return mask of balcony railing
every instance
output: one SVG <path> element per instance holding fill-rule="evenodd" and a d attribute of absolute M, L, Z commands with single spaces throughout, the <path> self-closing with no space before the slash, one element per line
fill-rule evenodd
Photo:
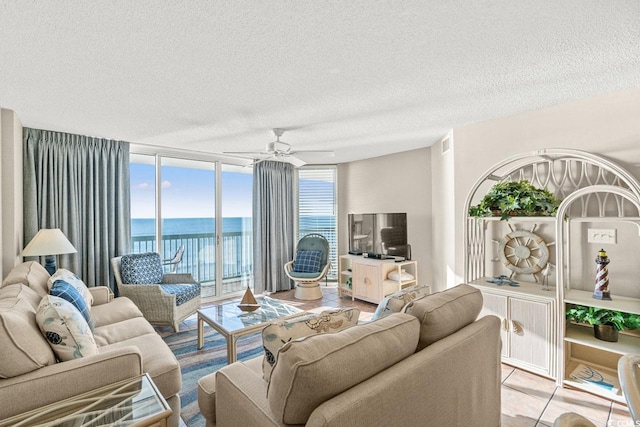
<path fill-rule="evenodd" d="M 215 233 L 199 233 L 195 234 L 162 235 L 162 251 L 157 251 L 154 235 L 132 236 L 132 253 L 155 252 L 160 252 L 162 259 L 171 259 L 181 245 L 185 245 L 185 251 L 181 262 L 178 266 L 178 272 L 187 272 L 192 274 L 195 280 L 201 283 L 210 282 L 215 282 L 216 265 L 215 260 Z M 253 275 L 252 234 L 240 232 L 225 232 L 222 236 L 222 280 L 238 279 Z"/>
<path fill-rule="evenodd" d="M 192 234 L 162 235 L 162 251 L 157 251 L 154 235 L 132 236 L 132 253 L 159 252 L 163 260 L 172 258 L 179 247 L 185 244 L 185 251 L 181 262 L 178 266 L 178 272 L 187 272 L 192 274 L 195 280 L 201 283 L 215 282 L 216 265 L 215 260 L 215 233 L 196 233 Z M 253 242 L 252 233 L 238 232 L 224 232 L 222 236 L 222 278 L 224 283 L 237 279 L 238 283 L 247 280 L 252 280 L 253 272 Z M 299 229 L 299 235 L 303 236 L 310 233 L 319 233 L 325 236 L 329 242 L 331 250 L 329 256 L 332 267 L 328 275 L 329 280 L 336 280 L 337 262 L 337 242 L 335 230 L 331 229 L 320 229 Z M 241 290 L 241 286 L 233 290 Z"/>

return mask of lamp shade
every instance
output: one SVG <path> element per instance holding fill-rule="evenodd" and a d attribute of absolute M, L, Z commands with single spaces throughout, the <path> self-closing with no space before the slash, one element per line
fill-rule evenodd
<path fill-rule="evenodd" d="M 21 256 L 42 256 L 63 254 L 76 253 L 77 251 L 62 232 L 60 229 L 40 229 L 34 237 L 22 251 Z"/>

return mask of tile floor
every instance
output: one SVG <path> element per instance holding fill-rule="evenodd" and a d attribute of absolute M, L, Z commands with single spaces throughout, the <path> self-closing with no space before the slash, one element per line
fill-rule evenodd
<path fill-rule="evenodd" d="M 630 417 L 627 407 L 577 390 L 557 387 L 553 381 L 507 365 L 502 364 L 502 427 L 535 427 L 552 426 L 555 419 L 561 414 L 567 412 L 574 412 L 586 417 L 599 427 L 631 427 L 635 426 Z M 279 292 L 269 295 L 273 298 L 285 300 L 290 304 L 307 311 L 319 312 L 325 309 L 339 307 L 356 307 L 361 309 L 360 320 L 368 320 L 375 310 L 376 305 L 344 297 L 338 297 L 337 288 L 329 286 L 322 286 L 323 298 L 315 301 L 301 301 L 294 298 L 294 291 Z M 181 324 L 181 328 L 190 326 Z M 202 305 L 216 304 L 209 302 Z"/>

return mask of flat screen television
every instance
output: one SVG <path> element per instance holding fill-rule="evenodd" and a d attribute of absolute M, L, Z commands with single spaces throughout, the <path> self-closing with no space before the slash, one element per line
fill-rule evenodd
<path fill-rule="evenodd" d="M 353 254 L 360 254 L 364 253 L 385 255 L 403 257 L 410 260 L 410 247 L 407 240 L 407 218 L 406 213 L 370 213 L 365 214 L 348 214 L 349 232 L 349 252 Z"/>

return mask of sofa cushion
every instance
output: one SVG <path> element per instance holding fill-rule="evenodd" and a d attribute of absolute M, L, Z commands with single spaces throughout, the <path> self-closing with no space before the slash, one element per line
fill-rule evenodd
<path fill-rule="evenodd" d="M 8 285 L 0 288 L 0 300 L 7 299 L 16 299 L 25 300 L 33 308 L 34 314 L 40 302 L 42 297 L 33 290 L 26 285 L 19 283 Z"/>
<path fill-rule="evenodd" d="M 303 273 L 316 273 L 321 271 L 321 266 L 322 252 L 315 250 L 299 250 L 296 254 L 293 266 L 293 271 Z"/>
<path fill-rule="evenodd" d="M 417 285 L 408 287 L 389 295 L 380 302 L 371 320 L 375 320 L 389 315 L 396 312 L 401 312 L 406 306 L 410 302 L 429 294 L 430 290 L 430 287 L 425 285 Z"/>
<path fill-rule="evenodd" d="M 420 341 L 418 345 L 418 351 L 439 340 L 459 330 L 476 320 L 482 308 L 483 301 L 481 292 L 476 288 L 465 284 L 461 284 L 441 292 L 435 293 L 410 303 L 406 307 L 405 312 L 418 318 L 421 324 L 420 333 Z"/>
<path fill-rule="evenodd" d="M 59 360 L 64 361 L 97 354 L 97 347 L 92 333 L 86 321 L 80 312 L 69 302 L 59 297 L 47 295 L 41 301 L 36 314 L 36 320 L 41 331 L 44 335 Z"/>
<path fill-rule="evenodd" d="M 74 305 L 82 315 L 92 331 L 94 326 L 89 308 L 86 303 L 86 301 L 76 288 L 68 282 L 59 278 L 54 283 L 50 290 L 50 295 L 56 296 L 64 299 Z"/>
<path fill-rule="evenodd" d="M 163 271 L 161 259 L 159 254 L 154 252 L 125 255 L 121 257 L 120 264 L 120 271 L 122 283 L 127 284 L 158 284 L 162 282 Z"/>
<path fill-rule="evenodd" d="M 66 269 L 59 269 L 48 279 L 47 284 L 49 291 L 57 280 L 63 280 L 72 286 L 75 287 L 78 292 L 84 299 L 86 303 L 88 309 L 90 310 L 93 304 L 93 295 L 89 291 L 85 283 L 76 275 L 70 271 Z"/>
<path fill-rule="evenodd" d="M 93 332 L 94 334 L 94 338 L 98 347 L 102 347 L 108 345 L 151 333 L 154 333 L 155 330 L 147 320 L 141 317 L 135 317 L 129 319 L 95 328 Z"/>
<path fill-rule="evenodd" d="M 418 342 L 420 327 L 415 317 L 400 313 L 396 313 L 376 321 L 348 328 L 337 333 L 316 335 L 287 343 L 281 349 L 269 383 L 267 396 L 271 410 L 278 421 L 287 424 L 305 424 L 314 409 L 324 402 L 395 364 L 414 353 Z"/>
<path fill-rule="evenodd" d="M 36 322 L 36 311 L 26 299 L 14 298 L 9 298 L 5 295 L 0 301 L 0 378 L 9 378 L 30 372 L 56 362 L 55 355 L 40 331 Z"/>
<path fill-rule="evenodd" d="M 127 297 L 117 297 L 105 304 L 95 305 L 91 310 L 91 314 L 96 328 L 100 326 L 108 325 L 136 317 L 143 317 L 142 313 L 136 304 Z"/>
<path fill-rule="evenodd" d="M 9 273 L 2 283 L 3 287 L 10 284 L 21 283 L 32 289 L 39 295 L 42 297 L 48 294 L 47 282 L 50 276 L 44 267 L 40 264 L 34 261 L 29 261 L 15 266 Z"/>
<path fill-rule="evenodd" d="M 269 381 L 272 369 L 276 362 L 279 350 L 285 344 L 293 340 L 311 335 L 329 332 L 337 332 L 354 325 L 357 324 L 360 313 L 360 310 L 356 308 L 350 308 L 346 309 L 341 309 L 324 311 L 319 314 L 308 315 L 287 320 L 272 323 L 264 328 L 262 332 L 263 346 L 265 354 L 263 362 L 263 376 L 266 381 Z"/>
<path fill-rule="evenodd" d="M 180 366 L 174 354 L 158 334 L 154 331 L 153 333 L 143 335 L 125 340 L 99 348 L 99 352 L 102 353 L 110 349 L 130 346 L 134 346 L 138 348 L 142 356 L 143 372 L 148 372 L 161 394 L 166 398 L 176 395 L 181 390 L 182 380 Z"/>

